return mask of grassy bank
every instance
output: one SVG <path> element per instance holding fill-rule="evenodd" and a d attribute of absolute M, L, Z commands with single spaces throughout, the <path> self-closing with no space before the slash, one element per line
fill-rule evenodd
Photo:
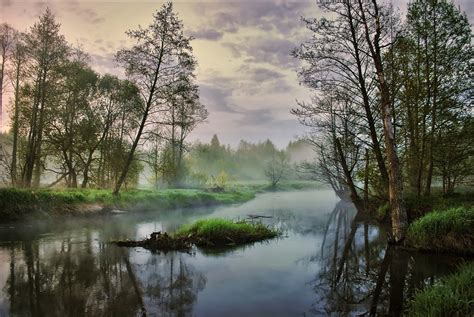
<path fill-rule="evenodd" d="M 223 204 L 241 203 L 253 199 L 257 193 L 273 190 L 284 190 L 313 189 L 318 188 L 319 184 L 312 182 L 299 181 L 295 182 L 285 182 L 280 184 L 275 188 L 268 187 L 267 182 L 238 183 L 230 184 L 224 191 L 216 192 L 203 189 L 190 189 L 134 190 L 122 191 L 118 197 L 112 195 L 112 190 L 102 189 L 32 189 L 0 188 L 0 222 L 18 221 L 28 218 L 45 218 L 58 215 L 84 215 L 99 213 L 112 209 L 139 210 L 163 210 L 177 208 L 208 206 Z"/>
<path fill-rule="evenodd" d="M 474 253 L 474 207 L 459 207 L 441 211 L 436 211 L 429 213 L 410 224 L 407 234 L 407 245 L 422 250 L 426 250 L 440 252 Z"/>
<path fill-rule="evenodd" d="M 256 193 L 246 190 L 232 190 L 216 193 L 193 189 L 171 189 L 155 191 L 149 190 L 136 190 L 124 191 L 117 197 L 113 195 L 111 190 L 80 189 L 70 190 L 48 190 L 44 189 L 38 190 L 17 189 L 0 189 L 0 222 L 15 221 L 30 217 L 41 218 L 58 215 L 78 215 L 103 212 L 108 209 L 159 210 L 204 206 L 245 202 L 254 198 Z"/>
<path fill-rule="evenodd" d="M 227 219 L 204 219 L 196 222 L 190 225 L 184 225 L 175 232 L 170 234 L 158 232 L 152 233 L 149 239 L 138 241 L 119 241 L 115 242 L 118 246 L 133 247 L 142 247 L 153 250 L 167 251 L 176 250 L 189 250 L 193 245 L 206 248 L 220 248 L 224 246 L 236 246 L 269 239 L 276 237 L 278 235 L 278 231 L 267 226 L 259 222 L 239 221 L 235 222 Z"/>
<path fill-rule="evenodd" d="M 418 293 L 414 298 L 408 310 L 408 316 L 415 317 L 421 317 L 430 316 L 434 317 L 455 316 L 471 316 L 474 310 L 474 289 L 472 286 L 474 279 L 474 263 L 463 265 L 458 272 L 441 280 L 434 285 Z"/>
<path fill-rule="evenodd" d="M 457 193 L 449 195 L 443 195 L 439 188 L 434 188 L 432 194 L 428 197 L 423 196 L 421 197 L 417 197 L 408 193 L 405 197 L 405 203 L 409 220 L 412 222 L 436 210 L 446 210 L 454 208 L 471 208 L 474 204 L 474 190 L 466 188 Z M 379 222 L 390 223 L 390 210 L 389 203 L 373 198 L 369 202 L 369 210 Z"/>

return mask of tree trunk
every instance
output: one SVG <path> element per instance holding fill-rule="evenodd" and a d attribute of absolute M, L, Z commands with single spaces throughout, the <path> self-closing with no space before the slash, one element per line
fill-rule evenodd
<path fill-rule="evenodd" d="M 119 178 L 114 189 L 113 194 L 118 195 L 120 190 L 122 186 L 125 181 L 128 171 L 133 160 L 135 152 L 143 132 L 152 105 L 154 93 L 155 93 L 157 83 L 162 61 L 164 49 L 164 44 L 162 39 L 161 49 L 158 62 L 157 67 L 155 71 L 153 83 L 150 89 L 148 98 L 143 116 L 141 122 L 140 126 L 126 161 L 125 165 Z"/>
<path fill-rule="evenodd" d="M 18 61 L 18 64 L 16 65 L 15 76 L 14 109 L 14 113 L 12 125 L 13 140 L 12 149 L 11 175 L 12 186 L 16 186 L 18 184 L 17 179 L 17 150 L 18 146 L 19 120 L 19 99 L 20 79 L 21 65 L 21 61 Z"/>
<path fill-rule="evenodd" d="M 6 55 L 6 50 L 4 50 L 2 56 L 2 62 L 0 70 L 0 132 L 2 131 L 3 123 L 3 91 L 4 75 L 5 71 Z"/>
<path fill-rule="evenodd" d="M 339 160 L 343 169 L 344 174 L 346 179 L 346 182 L 350 190 L 351 199 L 358 208 L 360 208 L 361 199 L 360 198 L 357 192 L 349 169 L 343 152 L 342 149 L 341 143 L 340 143 L 339 139 L 335 138 L 336 146 L 339 157 Z"/>
<path fill-rule="evenodd" d="M 383 119 L 383 126 L 387 156 L 389 163 L 389 197 L 391 210 L 392 230 L 392 237 L 395 243 L 403 240 L 405 236 L 405 232 L 408 225 L 407 219 L 407 215 L 403 199 L 403 187 L 402 176 L 398 156 L 396 150 L 396 142 L 394 133 L 392 109 L 389 88 L 386 81 L 383 66 L 380 45 L 381 27 L 377 1 L 371 0 L 374 6 L 375 32 L 374 41 L 372 42 L 369 31 L 369 27 L 363 6 L 362 0 L 358 0 L 361 16 L 365 30 L 365 35 L 375 66 L 381 98 L 381 111 Z"/>

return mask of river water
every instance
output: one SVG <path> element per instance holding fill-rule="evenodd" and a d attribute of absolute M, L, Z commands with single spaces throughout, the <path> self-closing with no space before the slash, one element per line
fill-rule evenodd
<path fill-rule="evenodd" d="M 403 252 L 387 247 L 385 230 L 365 219 L 351 204 L 340 202 L 330 190 L 265 193 L 250 202 L 238 205 L 159 212 L 135 213 L 53 222 L 25 223 L 0 227 L 0 316 L 276 316 L 348 316 L 367 315 L 371 312 L 380 315 L 398 316 L 415 292 L 455 269 L 461 259 L 452 257 Z M 284 233 L 280 238 L 243 247 L 214 251 L 196 249 L 191 253 L 153 253 L 141 248 L 121 248 L 108 243 L 112 239 L 142 239 L 154 231 L 172 231 L 184 223 L 190 223 L 202 218 L 218 217 L 241 219 L 250 215 L 269 216 L 260 220 L 282 229 Z"/>

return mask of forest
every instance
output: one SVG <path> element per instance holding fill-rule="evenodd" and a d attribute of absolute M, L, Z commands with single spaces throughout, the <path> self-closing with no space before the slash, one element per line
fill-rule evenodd
<path fill-rule="evenodd" d="M 247 312 L 250 316 L 311 315 L 470 316 L 474 310 L 472 257 L 474 253 L 474 101 L 472 26 L 467 13 L 451 0 L 412 0 L 403 11 L 386 1 L 316 1 L 317 17 L 290 15 L 305 33 L 292 42 L 291 58 L 296 82 L 306 90 L 306 98 L 298 98 L 288 106 L 287 115 L 306 131 L 285 144 L 262 136 L 230 145 L 221 142 L 221 131 L 214 131 L 210 140 L 195 139 L 193 133 L 210 121 L 211 111 L 203 102 L 201 83 L 197 75 L 198 61 L 193 50 L 194 40 L 172 1 L 164 4 L 149 17 L 149 24 L 125 31 L 128 43 L 114 53 L 114 62 L 121 75 L 98 72 L 89 52 L 65 39 L 57 16 L 48 7 L 23 33 L 7 23 L 0 23 L 0 121 L 8 124 L 0 136 L 0 274 L 3 262 L 10 279 L 1 280 L 9 294 L 0 293 L 0 315 L 41 315 L 46 292 L 54 293 L 57 316 L 87 315 L 91 312 L 116 315 L 120 296 L 109 289 L 110 275 L 132 305 L 127 315 L 220 316 L 229 310 Z M 269 19 L 275 13 L 278 21 L 292 5 L 269 2 L 261 5 L 240 2 Z M 104 285 L 83 281 L 74 298 L 64 295 L 59 283 L 47 288 L 40 281 L 67 280 L 67 287 L 74 288 L 73 274 L 80 281 L 100 275 Z M 221 307 L 212 301 L 222 294 L 231 294 L 234 290 L 213 283 L 226 278 L 235 283 L 238 296 L 226 296 Z M 262 29 L 283 36 L 290 23 Z M 86 265 L 69 258 L 71 250 L 94 268 L 90 273 L 84 272 Z M 30 306 L 16 304 L 29 289 Z M 259 286 L 243 277 L 248 275 L 267 283 Z M 274 287 L 274 274 L 281 275 L 282 288 Z M 231 13 L 218 16 L 237 23 Z M 179 256 L 179 275 L 172 271 Z M 54 270 L 52 260 L 66 273 Z M 88 294 L 88 282 L 96 297 Z M 298 267 L 303 263 L 312 273 Z M 176 300 L 175 288 L 182 291 Z M 160 305 L 149 304 L 160 298 Z M 67 307 L 72 302 L 78 311 Z M 105 303 L 92 304 L 98 298 Z"/>

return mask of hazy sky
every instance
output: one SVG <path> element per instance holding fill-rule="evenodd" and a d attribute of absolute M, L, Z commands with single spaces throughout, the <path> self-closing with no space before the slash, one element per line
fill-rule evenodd
<path fill-rule="evenodd" d="M 222 142 L 236 145 L 240 139 L 255 141 L 270 138 L 281 147 L 296 136 L 303 134 L 305 130 L 289 112 L 296 99 L 307 100 L 311 94 L 306 88 L 299 86 L 296 74 L 299 62 L 290 56 L 290 51 L 310 35 L 301 22 L 300 16 L 313 17 L 321 16 L 315 0 L 293 2 L 271 1 L 175 1 L 175 8 L 184 23 L 185 31 L 196 38 L 192 43 L 199 66 L 197 74 L 201 93 L 201 101 L 207 106 L 210 113 L 209 119 L 192 134 L 191 138 L 209 141 L 214 132 L 218 134 Z M 0 0 L 0 22 L 6 22 L 23 31 L 27 30 L 47 6 L 53 11 L 62 26 L 62 32 L 70 43 L 81 45 L 91 56 L 93 68 L 101 73 L 109 72 L 120 75 L 122 71 L 114 64 L 114 55 L 117 50 L 130 45 L 124 31 L 140 24 L 146 26 L 151 22 L 153 12 L 160 8 L 162 2 L 156 1 L 141 2 L 123 1 L 58 1 L 48 2 Z M 474 8 L 474 0 L 459 0 L 455 1 L 468 15 L 472 24 Z M 401 11 L 405 10 L 405 1 L 394 1 L 394 6 L 401 6 Z"/>

